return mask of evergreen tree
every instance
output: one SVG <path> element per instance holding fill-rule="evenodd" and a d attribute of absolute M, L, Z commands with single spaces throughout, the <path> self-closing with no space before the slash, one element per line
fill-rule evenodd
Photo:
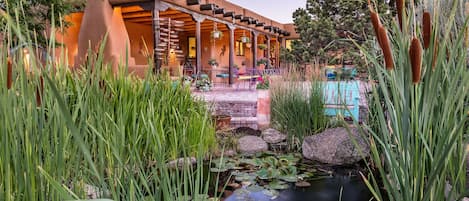
<path fill-rule="evenodd" d="M 327 52 L 334 52 L 338 50 L 343 53 L 344 60 L 354 59 L 358 61 L 359 52 L 351 40 L 351 39 L 361 45 L 374 38 L 370 36 L 374 33 L 370 21 L 367 0 L 307 0 L 306 7 L 297 9 L 293 14 L 294 22 L 296 27 L 296 31 L 300 34 L 300 39 L 293 44 L 293 50 L 290 52 L 295 55 L 296 61 L 301 63 L 314 61 L 321 63 L 327 62 L 330 58 Z M 383 0 L 378 0 L 380 9 L 387 10 L 387 3 Z"/>
<path fill-rule="evenodd" d="M 4 11 L 5 14 L 9 14 L 14 23 L 19 25 L 23 35 L 32 37 L 37 36 L 38 42 L 43 44 L 46 41 L 44 33 L 53 18 L 56 25 L 66 25 L 61 22 L 62 16 L 66 15 L 75 10 L 80 9 L 84 6 L 85 0 L 0 0 L 0 10 Z M 0 14 L 0 29 L 6 28 L 6 20 L 4 14 Z M 5 30 L 0 30 L 1 32 L 5 32 Z"/>

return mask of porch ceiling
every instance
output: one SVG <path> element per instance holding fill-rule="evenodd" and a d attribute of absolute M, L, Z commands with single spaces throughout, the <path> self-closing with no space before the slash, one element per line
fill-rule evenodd
<path fill-rule="evenodd" d="M 147 25 L 152 25 L 152 12 L 143 10 L 140 6 L 130 6 L 128 7 L 123 7 L 122 10 L 123 17 L 125 21 Z M 196 22 L 193 20 L 191 15 L 177 10 L 168 9 L 168 10 L 160 12 L 160 18 L 171 18 L 172 20 L 183 21 L 185 26 L 183 28 L 185 32 L 196 32 Z M 208 19 L 201 22 L 201 31 L 205 32 L 213 30 L 214 22 Z M 225 24 L 218 23 L 217 22 L 217 29 L 221 31 L 229 31 Z M 241 29 L 235 29 L 235 35 L 242 34 L 245 32 L 249 35 L 249 31 Z"/>

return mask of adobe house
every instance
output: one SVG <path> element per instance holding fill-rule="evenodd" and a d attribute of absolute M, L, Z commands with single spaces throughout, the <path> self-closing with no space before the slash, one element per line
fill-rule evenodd
<path fill-rule="evenodd" d="M 280 64 L 279 56 L 280 46 L 285 46 L 287 41 L 298 37 L 292 24 L 282 24 L 224 0 L 88 0 L 83 13 L 74 13 L 66 18 L 73 24 L 58 41 L 66 44 L 69 64 L 76 67 L 84 63 L 89 48 L 95 51 L 107 33 L 107 41 L 104 53 L 105 60 L 111 64 L 115 73 L 119 64 L 128 63 L 129 72 L 142 77 L 149 68 L 148 62 L 152 62 L 160 69 L 169 71 L 172 76 L 181 76 L 183 72 L 182 65 L 190 63 L 194 67 L 190 73 L 197 73 L 202 72 L 215 74 L 224 70 L 228 73 L 232 74 L 236 65 L 239 69 L 257 67 L 256 61 L 263 57 L 268 60 L 267 64 L 258 67 L 263 68 L 278 68 Z M 215 67 L 208 65 L 211 59 L 216 60 L 219 65 Z M 214 35 L 215 31 L 221 31 L 223 36 L 219 38 Z M 262 49 L 258 48 L 258 44 L 264 44 Z M 154 55 L 156 60 L 148 61 Z M 230 79 L 228 83 L 232 84 L 234 80 Z"/>

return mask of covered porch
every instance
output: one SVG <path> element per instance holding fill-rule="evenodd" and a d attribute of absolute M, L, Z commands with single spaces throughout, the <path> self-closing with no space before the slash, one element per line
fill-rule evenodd
<path fill-rule="evenodd" d="M 124 43 L 119 50 L 111 50 L 115 61 L 120 56 L 120 61 L 127 56 L 130 73 L 143 77 L 152 66 L 154 71 L 165 71 L 175 78 L 185 75 L 193 76 L 194 75 L 207 74 L 212 81 L 233 84 L 236 75 L 250 72 L 254 69 L 278 69 L 280 64 L 279 55 L 283 37 L 291 34 L 282 29 L 283 25 L 226 1 L 218 0 L 213 0 L 206 3 L 191 0 L 179 1 L 170 1 L 156 0 L 152 1 L 120 0 L 107 0 L 102 2 L 98 1 L 89 1 L 83 18 L 81 34 L 86 27 L 87 20 L 95 21 L 100 19 L 92 16 L 92 11 L 99 11 L 96 6 L 107 7 L 112 10 L 110 25 L 119 29 L 113 28 L 108 33 L 111 38 L 115 35 L 122 37 L 117 43 Z M 84 52 L 83 47 L 78 56 Z M 115 40 L 107 40 L 111 43 Z M 125 53 L 122 48 L 126 49 Z"/>

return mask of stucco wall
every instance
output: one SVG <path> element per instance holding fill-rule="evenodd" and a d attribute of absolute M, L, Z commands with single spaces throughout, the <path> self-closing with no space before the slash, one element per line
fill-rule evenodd
<path fill-rule="evenodd" d="M 153 40 L 154 42 L 152 28 L 150 25 L 145 25 L 129 22 L 125 22 L 125 26 L 129 35 L 130 45 L 130 51 L 131 55 L 135 60 L 135 64 L 140 65 L 144 65 L 148 64 L 148 56 L 151 58 L 153 50 Z"/>
<path fill-rule="evenodd" d="M 105 45 L 104 56 L 105 61 L 110 63 L 114 72 L 117 72 L 119 64 L 125 61 L 127 51 L 130 47 L 130 43 L 128 34 L 122 16 L 121 8 L 119 7 L 112 8 L 107 0 L 89 0 L 85 9 L 85 13 L 83 17 L 82 24 L 79 35 L 78 44 L 78 54 L 76 58 L 76 65 L 79 65 L 86 61 L 87 50 L 90 48 L 95 52 L 97 51 L 106 34 L 107 34 L 107 41 Z M 129 57 L 129 65 L 135 65 L 133 58 Z"/>
<path fill-rule="evenodd" d="M 68 59 L 65 61 L 60 61 L 69 65 L 69 67 L 73 67 L 75 63 L 75 58 L 78 53 L 78 41 L 79 33 L 81 26 L 83 15 L 80 11 L 79 13 L 73 13 L 65 17 L 64 19 L 69 25 L 63 32 L 59 31 L 56 32 L 56 38 L 57 42 L 63 44 L 63 47 L 57 48 L 56 52 L 56 56 L 62 58 L 55 58 L 58 59 Z"/>

